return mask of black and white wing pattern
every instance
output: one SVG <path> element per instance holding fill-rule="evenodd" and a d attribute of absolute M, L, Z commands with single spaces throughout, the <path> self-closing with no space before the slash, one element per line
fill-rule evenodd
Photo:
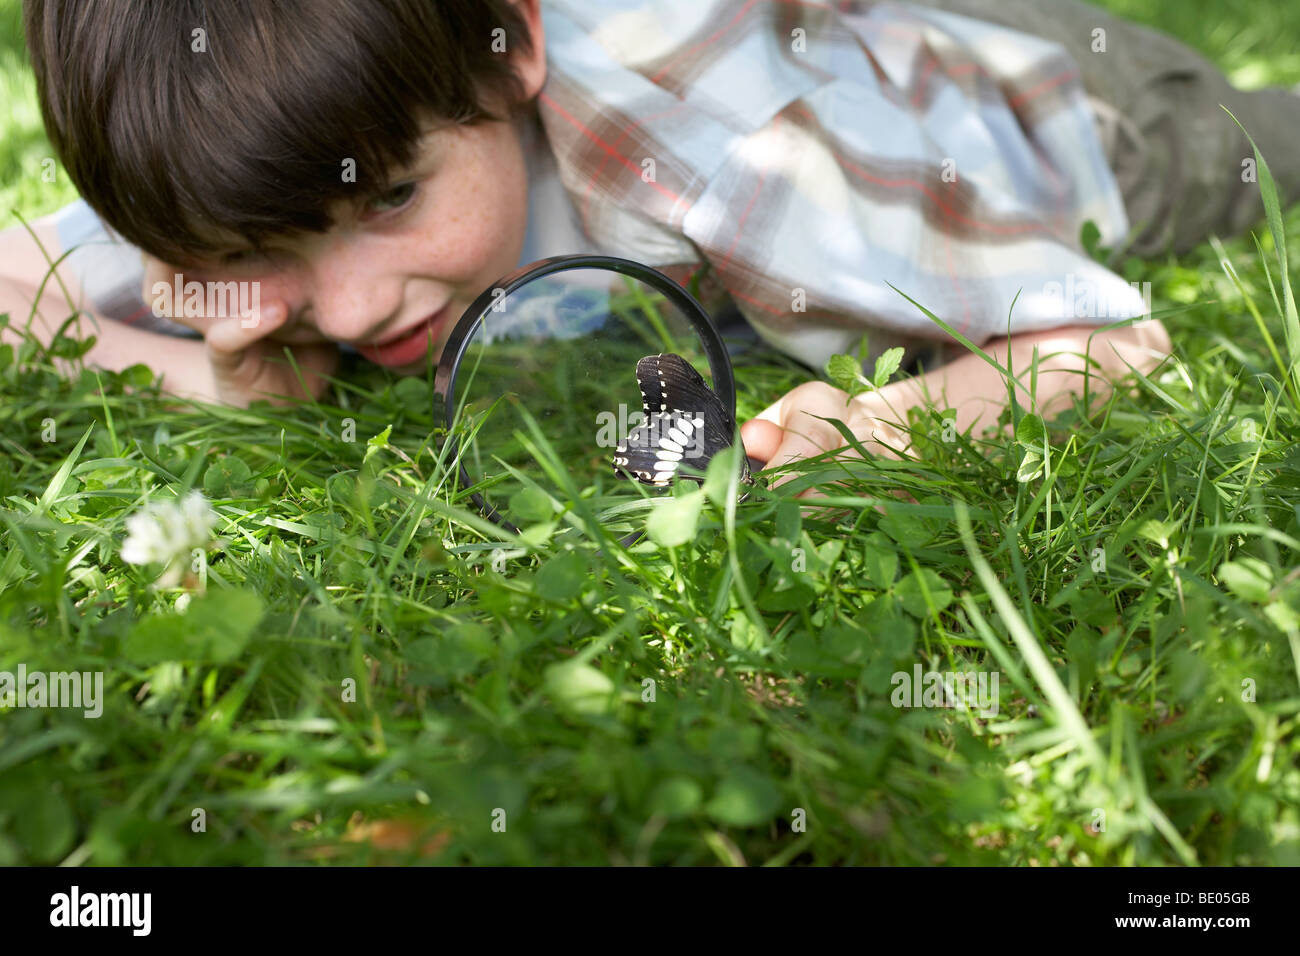
<path fill-rule="evenodd" d="M 681 471 L 682 467 L 702 473 L 714 455 L 733 444 L 734 423 L 723 403 L 709 388 L 697 371 L 682 356 L 672 353 L 644 356 L 637 363 L 636 372 L 643 400 L 644 422 L 633 430 L 617 449 L 613 460 L 615 474 L 662 488 L 678 477 L 699 478 Z M 748 467 L 742 457 L 743 479 L 749 479 Z"/>

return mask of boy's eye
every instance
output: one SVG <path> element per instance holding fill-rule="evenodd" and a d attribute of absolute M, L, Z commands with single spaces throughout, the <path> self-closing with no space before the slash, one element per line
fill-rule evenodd
<path fill-rule="evenodd" d="M 395 187 L 371 199 L 367 206 L 368 210 L 379 212 L 389 211 L 406 205 L 414 195 L 417 187 L 417 183 L 406 183 Z"/>
<path fill-rule="evenodd" d="M 412 182 L 397 186 L 374 197 L 367 204 L 367 211 L 382 213 L 407 206 L 418 190 L 418 183 Z M 278 257 L 274 251 L 261 251 L 249 249 L 226 254 L 220 257 L 220 264 L 225 267 L 248 266 L 269 264 Z"/>

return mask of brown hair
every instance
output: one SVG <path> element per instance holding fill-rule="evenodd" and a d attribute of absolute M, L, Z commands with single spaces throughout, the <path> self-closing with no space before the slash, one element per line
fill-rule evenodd
<path fill-rule="evenodd" d="M 82 198 L 125 240 L 168 263 L 185 266 L 216 255 L 233 234 L 258 251 L 269 238 L 329 230 L 333 203 L 371 198 L 391 186 L 385 177 L 415 160 L 422 118 L 465 124 L 504 119 L 484 104 L 522 105 L 524 91 L 508 57 L 492 49 L 502 27 L 507 51 L 531 51 L 525 17 L 507 0 L 63 0 L 25 0 L 25 31 L 47 135 Z M 346 157 L 356 160 L 355 184 L 342 179 Z M 201 38 L 207 52 L 194 51 Z"/>

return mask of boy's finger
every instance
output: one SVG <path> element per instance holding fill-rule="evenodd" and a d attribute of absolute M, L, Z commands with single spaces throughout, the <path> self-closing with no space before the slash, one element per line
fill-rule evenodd
<path fill-rule="evenodd" d="M 287 316 L 287 309 L 282 302 L 277 301 L 263 307 L 250 327 L 245 328 L 245 319 L 239 316 L 217 320 L 206 330 L 205 335 L 210 358 L 214 363 L 230 366 L 237 365 L 243 358 L 243 352 L 283 324 Z"/>
<path fill-rule="evenodd" d="M 769 468 L 787 464 L 792 461 L 817 457 L 828 451 L 841 448 L 848 443 L 833 425 L 809 414 L 795 415 L 796 421 L 786 424 L 779 445 L 768 462 Z"/>
<path fill-rule="evenodd" d="M 770 421 L 756 418 L 741 426 L 741 436 L 746 455 L 760 460 L 765 463 L 770 461 L 780 446 L 783 436 L 782 428 Z"/>

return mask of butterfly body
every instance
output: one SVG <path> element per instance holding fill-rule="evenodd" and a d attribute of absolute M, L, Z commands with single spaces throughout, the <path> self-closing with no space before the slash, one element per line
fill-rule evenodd
<path fill-rule="evenodd" d="M 735 427 L 731 414 L 694 368 L 682 357 L 673 353 L 644 356 L 637 362 L 636 373 L 643 401 L 644 422 L 633 429 L 613 457 L 615 474 L 658 487 L 665 487 L 678 477 L 701 479 L 694 472 L 703 473 L 712 457 L 732 444 Z M 742 480 L 749 480 L 748 466 L 742 457 Z"/>

